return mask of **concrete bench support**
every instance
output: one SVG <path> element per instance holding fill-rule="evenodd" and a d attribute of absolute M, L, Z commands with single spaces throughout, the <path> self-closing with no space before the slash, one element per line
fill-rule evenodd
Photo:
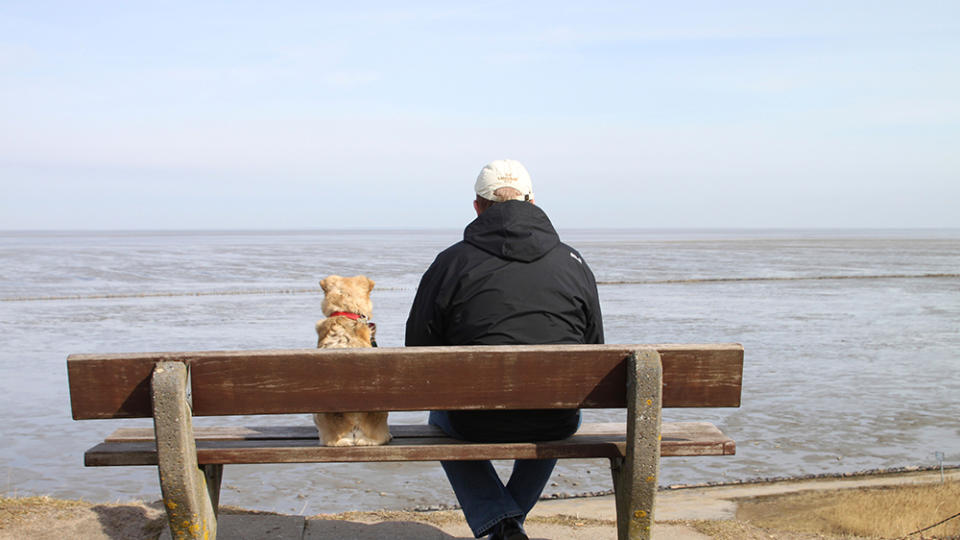
<path fill-rule="evenodd" d="M 160 483 L 164 504 L 166 508 L 173 540 L 216 539 L 217 523 L 216 511 L 223 465 L 198 466 L 196 447 L 193 431 L 191 406 L 188 400 L 188 370 L 186 364 L 179 362 L 160 362 L 155 367 L 152 378 L 151 391 Z"/>
<path fill-rule="evenodd" d="M 662 373 L 660 356 L 655 349 L 642 349 L 631 354 L 628 361 L 627 388 L 627 444 L 625 458 L 611 458 L 611 464 L 617 511 L 618 540 L 650 540 L 653 521 L 653 508 L 656 491 L 660 456 Z"/>

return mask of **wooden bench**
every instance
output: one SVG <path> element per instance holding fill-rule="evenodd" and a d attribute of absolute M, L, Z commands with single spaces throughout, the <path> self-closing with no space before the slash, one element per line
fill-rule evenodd
<path fill-rule="evenodd" d="M 662 423 L 660 407 L 737 407 L 740 403 L 743 350 L 740 345 L 598 345 L 388 348 L 71 355 L 67 358 L 73 419 L 154 417 L 154 429 L 121 428 L 85 453 L 86 466 L 156 465 L 173 538 L 215 538 L 220 484 L 224 464 L 560 458 L 609 458 L 612 467 L 619 539 L 649 538 L 660 456 L 731 455 L 736 443 L 709 423 Z M 284 414 L 316 412 L 513 409 L 626 408 L 626 424 L 584 424 L 575 436 L 559 441 L 502 444 L 470 443 L 446 437 L 432 426 L 391 426 L 394 439 L 388 445 L 371 447 L 322 447 L 312 424 L 299 427 L 192 428 L 192 416 Z"/>

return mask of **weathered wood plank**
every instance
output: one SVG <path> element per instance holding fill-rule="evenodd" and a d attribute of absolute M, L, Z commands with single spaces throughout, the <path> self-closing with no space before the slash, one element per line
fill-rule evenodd
<path fill-rule="evenodd" d="M 401 411 L 406 410 L 507 408 L 625 408 L 625 360 L 631 351 L 648 346 L 639 345 L 568 345 L 560 346 L 458 347 L 332 349 L 73 355 L 67 358 L 73 418 L 80 419 L 144 417 L 150 416 L 149 377 L 155 363 L 162 361 L 188 362 L 193 375 L 194 415 L 270 414 L 375 410 Z M 663 407 L 739 407 L 743 356 L 742 346 L 734 344 L 713 345 L 653 345 L 661 355 L 664 370 Z M 466 376 L 473 382 L 468 390 L 461 384 Z"/>
<path fill-rule="evenodd" d="M 573 457 L 624 457 L 626 450 L 625 424 L 586 424 L 576 435 L 562 441 L 492 444 L 467 443 L 447 437 L 427 436 L 429 430 L 411 430 L 411 436 L 397 436 L 389 445 L 374 447 L 354 447 L 340 448 L 318 446 L 315 429 L 311 437 L 285 439 L 223 438 L 227 430 L 212 431 L 213 438 L 201 439 L 205 431 L 197 429 L 197 457 L 200 464 L 332 462 L 401 461 L 430 461 L 442 459 L 530 459 L 540 457 L 568 458 Z M 662 423 L 661 456 L 731 455 L 735 453 L 735 443 L 712 424 L 700 422 Z M 151 435 L 127 432 L 125 439 L 102 443 L 85 452 L 86 466 L 157 465 L 156 447 Z M 297 435 L 305 435 L 303 427 L 281 427 Z M 243 431 L 237 430 L 235 434 L 243 436 Z M 432 428 L 428 426 L 410 426 L 420 428 Z"/>

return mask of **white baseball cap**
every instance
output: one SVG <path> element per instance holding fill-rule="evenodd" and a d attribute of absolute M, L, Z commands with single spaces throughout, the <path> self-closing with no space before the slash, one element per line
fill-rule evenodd
<path fill-rule="evenodd" d="M 476 180 L 475 187 L 476 194 L 485 199 L 496 202 L 513 199 L 520 200 L 532 200 L 534 196 L 530 176 L 525 167 L 519 161 L 506 159 L 494 161 L 484 166 Z M 514 188 L 520 192 L 520 197 L 504 198 L 496 196 L 493 192 L 502 187 Z"/>

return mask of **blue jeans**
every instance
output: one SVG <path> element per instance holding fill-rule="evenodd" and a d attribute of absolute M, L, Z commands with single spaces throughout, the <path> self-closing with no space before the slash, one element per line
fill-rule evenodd
<path fill-rule="evenodd" d="M 466 461 L 440 461 L 461 507 L 468 524 L 476 538 L 490 533 L 495 524 L 506 518 L 516 518 L 522 523 L 539 498 L 550 477 L 556 463 L 556 459 L 515 460 L 512 472 L 507 484 L 503 484 L 489 460 Z M 453 438 L 466 439 L 453 429 L 445 411 L 430 411 L 429 423 L 440 428 Z"/>

